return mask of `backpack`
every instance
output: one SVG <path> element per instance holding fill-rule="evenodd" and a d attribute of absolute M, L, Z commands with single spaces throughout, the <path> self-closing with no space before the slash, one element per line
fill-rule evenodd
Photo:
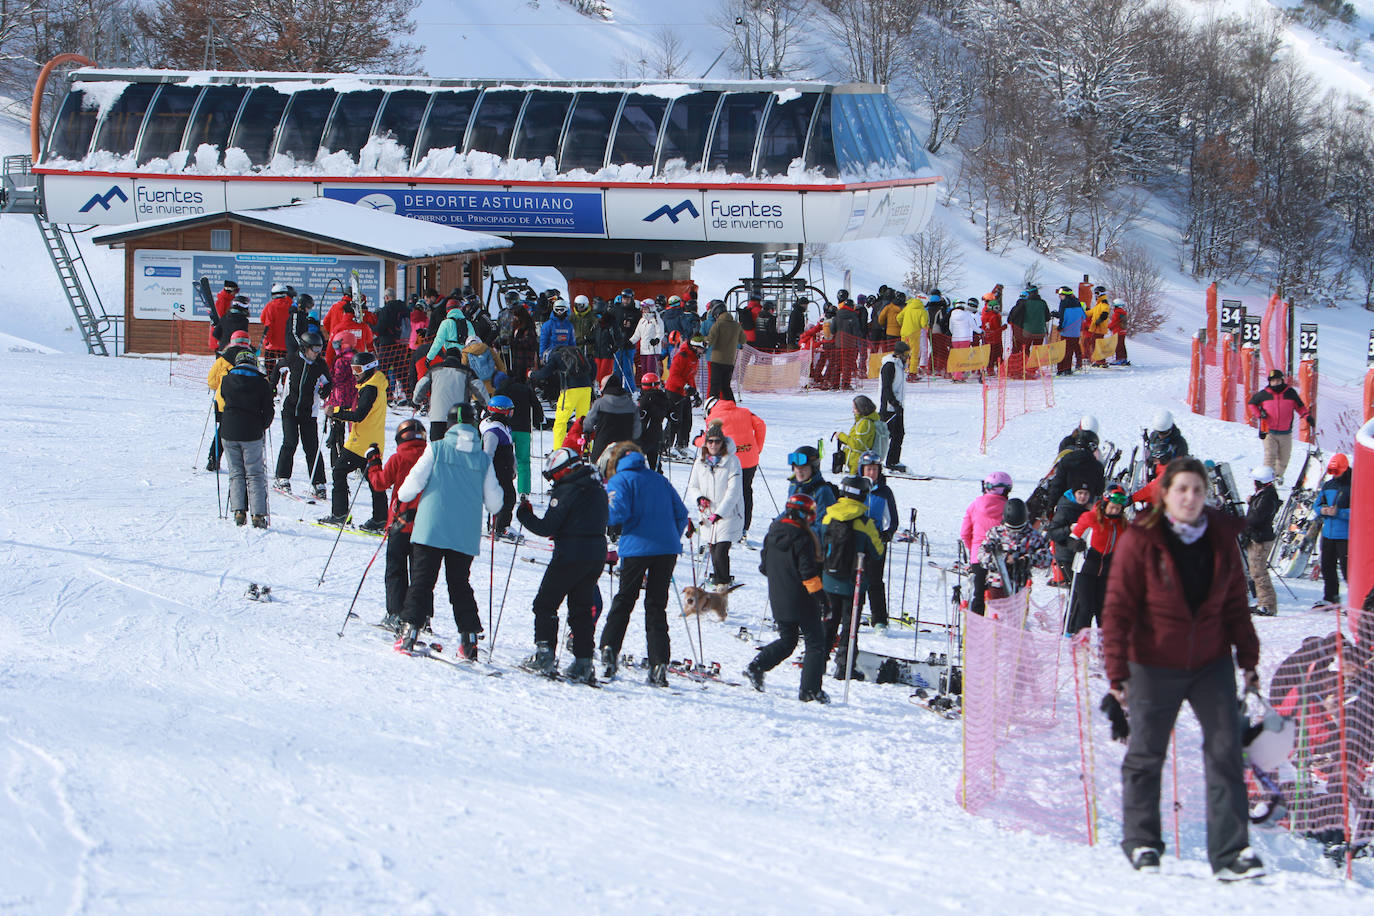
<path fill-rule="evenodd" d="M 854 576 L 857 557 L 856 534 L 852 522 L 835 520 L 826 525 L 823 540 L 823 569 L 826 574 L 847 582 Z"/>
<path fill-rule="evenodd" d="M 490 348 L 480 354 L 468 354 L 468 364 L 474 374 L 484 382 L 489 381 L 495 373 L 495 361 Z"/>
<path fill-rule="evenodd" d="M 887 423 L 878 417 L 874 422 L 876 430 L 873 444 L 870 447 L 885 463 L 889 448 L 891 435 Z"/>

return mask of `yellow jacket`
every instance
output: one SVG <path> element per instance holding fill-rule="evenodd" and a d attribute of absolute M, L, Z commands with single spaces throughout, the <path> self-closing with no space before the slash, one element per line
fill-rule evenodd
<path fill-rule="evenodd" d="M 1096 301 L 1088 314 L 1089 328 L 1093 333 L 1105 335 L 1111 312 L 1111 304 L 1105 296 L 1101 296 Z"/>
<path fill-rule="evenodd" d="M 352 423 L 344 445 L 347 450 L 361 457 L 365 456 L 369 448 L 375 444 L 380 450 L 385 451 L 385 424 L 387 405 L 387 376 L 378 368 L 359 387 L 360 397 L 363 388 L 370 387 L 375 388 L 375 397 L 371 408 L 364 418 Z"/>
<path fill-rule="evenodd" d="M 232 364 L 222 356 L 217 356 L 212 365 L 207 377 L 207 385 L 209 389 L 215 392 L 215 399 L 216 409 L 222 411 L 225 407 L 220 391 L 221 382 L 229 370 L 233 368 Z"/>
<path fill-rule="evenodd" d="M 894 302 L 886 305 L 879 315 L 879 321 L 885 332 L 889 337 L 901 337 L 902 317 L 903 307 Z"/>
<path fill-rule="evenodd" d="M 900 311 L 900 336 L 907 339 L 917 335 L 930 324 L 927 310 L 921 300 L 913 297 L 907 300 L 906 306 Z"/>

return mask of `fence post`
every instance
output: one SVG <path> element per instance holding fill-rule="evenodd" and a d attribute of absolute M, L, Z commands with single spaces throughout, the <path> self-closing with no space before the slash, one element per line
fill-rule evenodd
<path fill-rule="evenodd" d="M 1299 365 L 1299 393 L 1308 407 L 1316 421 L 1320 423 L 1321 417 L 1317 412 L 1318 382 L 1317 359 L 1303 359 Z M 1305 442 L 1312 442 L 1312 428 L 1307 424 L 1299 424 L 1298 433 L 1299 441 Z"/>
<path fill-rule="evenodd" d="M 1237 365 L 1238 354 L 1231 334 L 1223 334 L 1221 344 L 1222 348 L 1221 359 L 1221 386 L 1219 410 L 1220 420 L 1231 422 L 1235 421 L 1235 396 L 1238 370 Z"/>
<path fill-rule="evenodd" d="M 1191 363 L 1189 379 L 1188 402 L 1192 412 L 1198 414 L 1205 414 L 1205 370 L 1203 352 L 1207 337 L 1207 331 L 1203 329 L 1193 336 L 1191 354 Z"/>
<path fill-rule="evenodd" d="M 1253 346 L 1245 345 L 1240 348 L 1240 376 L 1244 400 L 1248 405 L 1250 399 L 1258 389 L 1258 373 L 1259 361 Z M 1246 415 L 1245 422 L 1252 426 L 1257 425 L 1257 418 Z"/>
<path fill-rule="evenodd" d="M 1218 339 L 1218 285 L 1214 280 L 1206 290 L 1206 310 L 1207 324 L 1205 341 L 1214 347 Z"/>
<path fill-rule="evenodd" d="M 1363 612 L 1358 610 L 1369 591 L 1374 588 L 1374 420 L 1369 420 L 1357 433 L 1354 446 L 1351 502 L 1352 512 L 1350 521 L 1348 594 L 1347 603 L 1352 609 L 1351 628 L 1354 633 L 1368 632 L 1369 623 L 1361 619 Z"/>
<path fill-rule="evenodd" d="M 1363 389 L 1363 402 L 1362 421 L 1366 422 L 1374 418 L 1374 368 L 1369 368 L 1366 373 Z"/>

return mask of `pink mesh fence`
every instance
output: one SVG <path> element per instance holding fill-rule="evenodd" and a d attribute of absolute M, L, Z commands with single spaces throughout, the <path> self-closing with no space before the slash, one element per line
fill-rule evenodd
<path fill-rule="evenodd" d="M 986 453 L 990 442 L 998 436 L 1010 419 L 1054 406 L 1054 375 L 1051 366 L 1033 367 L 1028 365 L 1023 354 L 1013 354 L 1001 362 L 994 373 L 984 376 L 982 390 L 983 422 L 980 451 Z"/>
<path fill-rule="evenodd" d="M 1342 384 L 1318 372 L 1316 407 L 1316 419 L 1318 440 L 1324 447 L 1334 451 L 1348 450 L 1364 420 L 1364 400 L 1363 387 Z"/>

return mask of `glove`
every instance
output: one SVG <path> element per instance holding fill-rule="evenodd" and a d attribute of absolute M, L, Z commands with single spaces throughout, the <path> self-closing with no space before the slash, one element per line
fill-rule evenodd
<path fill-rule="evenodd" d="M 1258 433 L 1258 439 L 1263 440 L 1267 438 L 1267 433 L 1264 429 L 1260 429 Z"/>
<path fill-rule="evenodd" d="M 684 534 L 689 540 L 695 535 L 696 527 L 690 519 L 686 522 L 686 528 Z"/>
<path fill-rule="evenodd" d="M 612 567 L 618 563 L 619 556 L 617 550 L 613 548 L 609 548 L 607 552 L 606 561 L 608 566 Z"/>
<path fill-rule="evenodd" d="M 368 464 L 382 464 L 381 452 L 377 446 L 373 443 L 369 448 L 365 454 L 365 459 Z"/>
<path fill-rule="evenodd" d="M 707 519 L 707 521 L 714 525 L 718 523 L 722 518 L 717 514 L 711 514 Z"/>
<path fill-rule="evenodd" d="M 704 512 L 710 507 L 711 503 L 709 499 L 703 496 L 699 496 L 697 501 L 698 509 Z"/>
<path fill-rule="evenodd" d="M 703 402 L 698 391 L 693 387 L 689 386 L 684 389 L 691 401 L 693 407 L 700 407 Z"/>
<path fill-rule="evenodd" d="M 1111 726 L 1111 739 L 1123 743 L 1127 741 L 1130 731 L 1129 724 L 1123 707 L 1116 693 L 1117 688 L 1113 687 L 1112 691 L 1104 695 L 1099 708 L 1106 714 Z"/>
<path fill-rule="evenodd" d="M 651 346 L 658 346 L 660 343 L 660 338 L 656 337 L 655 338 L 651 338 L 649 342 Z"/>
<path fill-rule="evenodd" d="M 1086 551 L 1088 546 L 1085 540 L 1081 538 L 1070 538 L 1068 541 L 1068 545 L 1072 551 L 1077 553 Z"/>
<path fill-rule="evenodd" d="M 413 523 L 416 513 L 416 509 L 409 509 L 397 516 L 388 529 L 389 534 L 393 535 L 402 533 L 406 526 Z"/>
<path fill-rule="evenodd" d="M 617 543 L 621 533 L 621 525 L 609 525 L 606 531 L 607 537 L 610 543 L 613 544 Z"/>

